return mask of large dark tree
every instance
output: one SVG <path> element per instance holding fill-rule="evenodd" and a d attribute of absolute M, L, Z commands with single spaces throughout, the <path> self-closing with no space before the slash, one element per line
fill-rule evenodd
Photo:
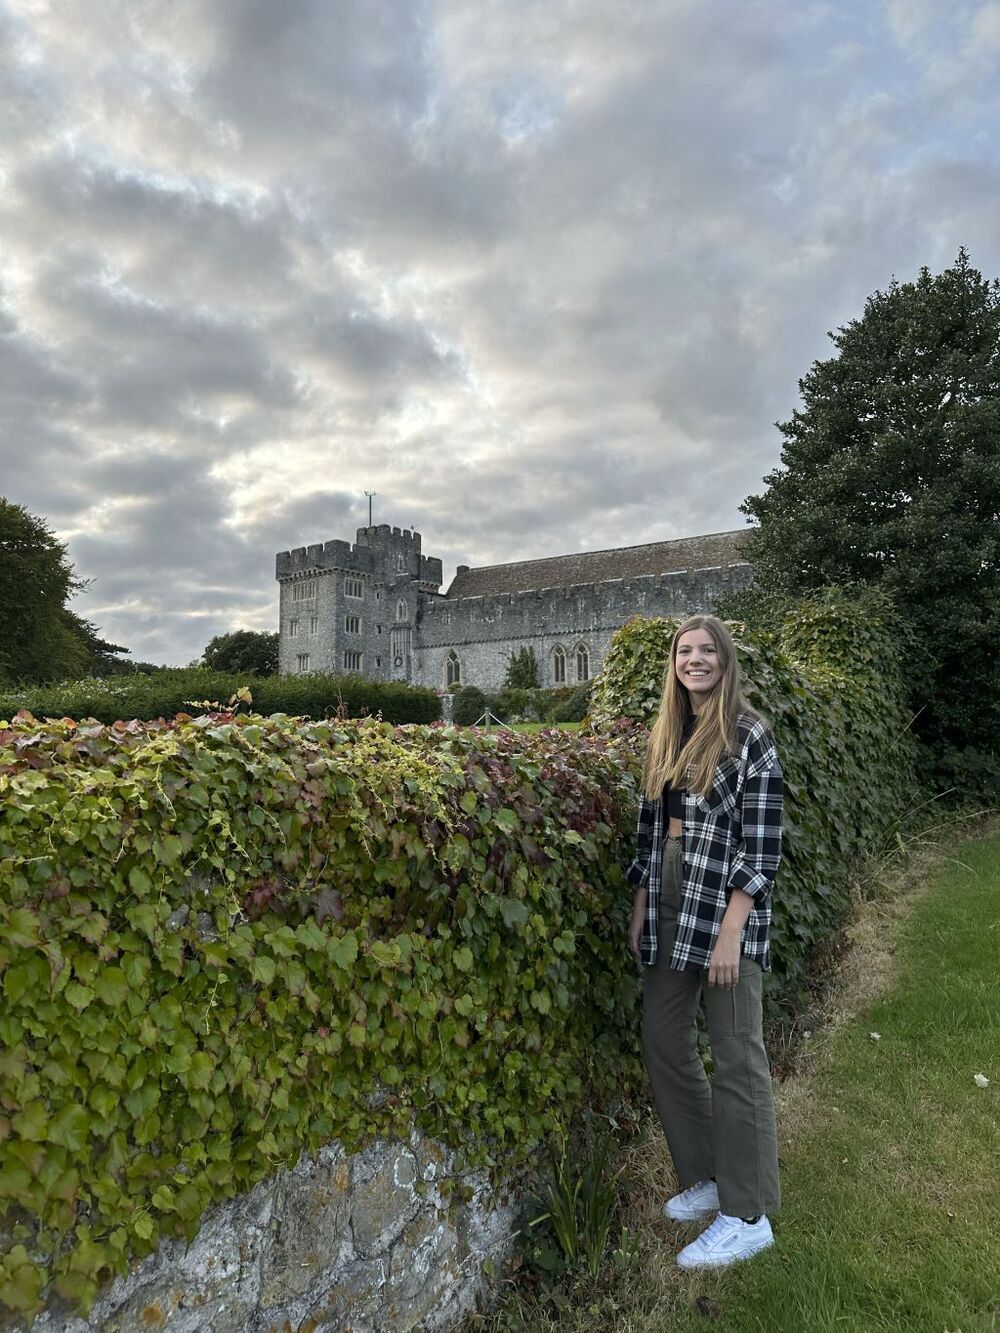
<path fill-rule="evenodd" d="M 205 648 L 203 655 L 204 664 L 213 670 L 234 672 L 252 671 L 262 675 L 276 674 L 278 670 L 278 655 L 279 637 L 277 633 L 240 630 L 214 637 Z"/>
<path fill-rule="evenodd" d="M 66 604 L 71 595 L 85 587 L 85 582 L 77 578 L 69 561 L 64 544 L 58 541 L 46 523 L 21 506 L 0 497 L 0 677 L 12 683 L 36 683 L 78 677 L 93 669 L 104 656 L 127 651 L 99 638 L 96 628 L 69 610 Z"/>
<path fill-rule="evenodd" d="M 938 757 L 941 777 L 976 787 L 1000 753 L 1000 283 L 984 281 L 962 250 L 952 267 L 934 276 L 925 267 L 915 282 L 893 284 L 869 297 L 862 316 L 831 335 L 837 354 L 814 364 L 800 384 L 802 407 L 779 427 L 784 437 L 780 467 L 765 478 L 768 490 L 747 499 L 742 508 L 757 523 L 748 548 L 759 596 L 782 598 L 830 584 L 878 584 L 887 591 L 914 631 L 909 667 L 917 729 Z M 859 670 L 877 670 L 877 664 L 859 663 Z"/>

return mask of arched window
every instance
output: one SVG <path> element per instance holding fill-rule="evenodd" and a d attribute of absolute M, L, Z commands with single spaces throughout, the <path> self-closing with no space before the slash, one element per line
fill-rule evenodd
<path fill-rule="evenodd" d="M 449 688 L 460 685 L 461 681 L 461 671 L 459 659 L 454 651 L 450 651 L 446 659 L 446 683 Z"/>
<path fill-rule="evenodd" d="M 579 644 L 576 649 L 576 669 L 577 681 L 582 682 L 589 680 L 589 653 L 587 648 L 584 644 Z"/>
<path fill-rule="evenodd" d="M 401 621 L 405 620 L 407 615 L 407 609 L 405 601 L 401 599 L 398 601 L 396 611 L 396 620 Z"/>
<path fill-rule="evenodd" d="M 553 650 L 552 655 L 552 675 L 553 683 L 557 685 L 566 683 L 566 655 L 565 651 L 561 645 L 557 645 Z"/>

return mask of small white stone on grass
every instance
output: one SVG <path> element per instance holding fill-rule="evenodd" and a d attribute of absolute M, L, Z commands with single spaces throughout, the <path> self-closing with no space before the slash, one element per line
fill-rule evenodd
<path fill-rule="evenodd" d="M 973 1077 L 977 1086 L 981 1088 L 985 1088 L 989 1086 L 989 1079 L 981 1073 L 976 1073 Z"/>
<path fill-rule="evenodd" d="M 869 1034 L 871 1041 L 878 1042 L 881 1038 L 881 1034 L 874 1031 Z"/>

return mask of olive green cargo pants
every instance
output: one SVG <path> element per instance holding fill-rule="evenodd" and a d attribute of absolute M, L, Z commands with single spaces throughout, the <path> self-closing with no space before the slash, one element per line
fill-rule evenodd
<path fill-rule="evenodd" d="M 741 957 L 738 984 L 733 990 L 708 985 L 706 970 L 677 971 L 668 966 L 674 942 L 682 885 L 682 840 L 665 840 L 659 910 L 657 963 L 644 969 L 643 1042 L 647 1069 L 658 1111 L 681 1189 L 715 1176 L 723 1213 L 743 1218 L 773 1212 L 780 1204 L 776 1135 L 770 1070 L 762 1035 L 762 973 L 758 962 Z M 714 1073 L 709 1083 L 697 1045 L 697 1012 L 703 997 Z"/>

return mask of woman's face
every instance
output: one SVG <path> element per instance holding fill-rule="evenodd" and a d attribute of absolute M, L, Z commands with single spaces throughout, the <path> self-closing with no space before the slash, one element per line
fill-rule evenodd
<path fill-rule="evenodd" d="M 679 681 L 689 692 L 692 706 L 696 708 L 716 687 L 722 679 L 723 672 L 719 653 L 714 639 L 707 629 L 697 629 L 684 632 L 677 641 L 675 655 L 675 673 Z"/>

